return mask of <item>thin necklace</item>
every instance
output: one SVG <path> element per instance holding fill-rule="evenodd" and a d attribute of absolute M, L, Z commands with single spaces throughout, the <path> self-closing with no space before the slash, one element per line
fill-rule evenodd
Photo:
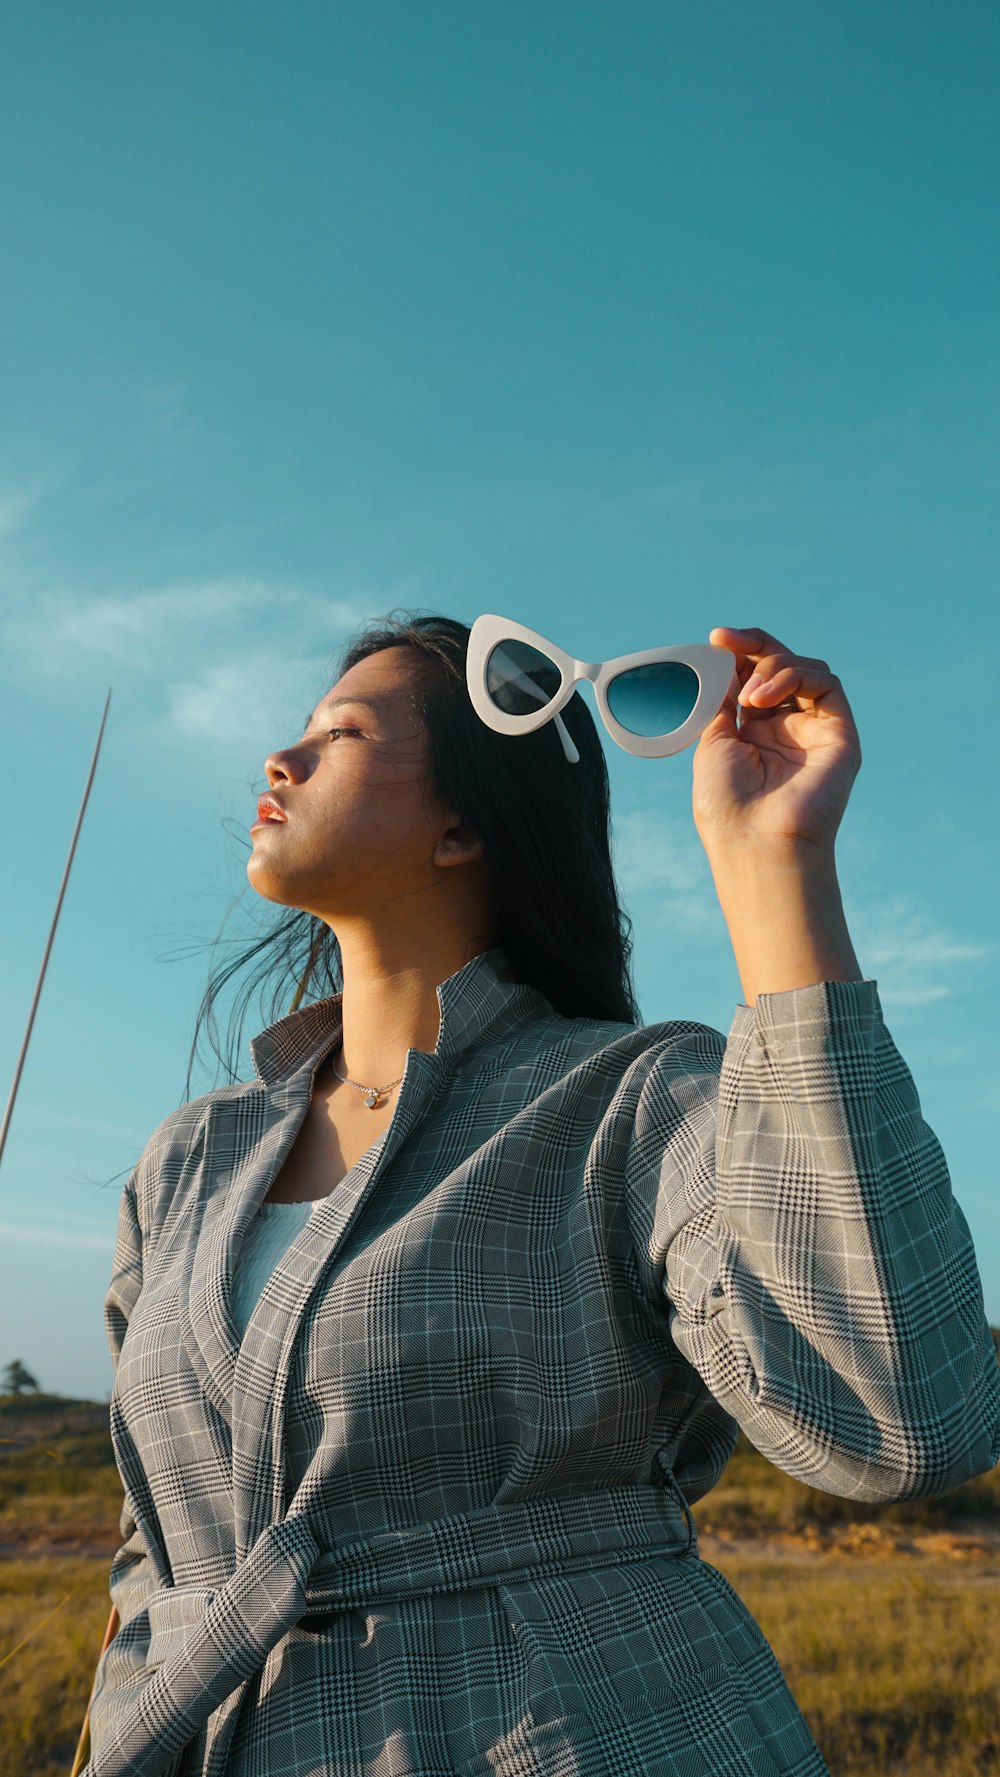
<path fill-rule="evenodd" d="M 343 1082 L 351 1085 L 365 1093 L 368 1107 L 373 1110 L 377 1107 L 379 1098 L 402 1080 L 402 1076 L 382 1087 L 364 1086 L 347 1078 L 339 1073 L 331 1059 L 331 1067 L 337 1078 Z"/>

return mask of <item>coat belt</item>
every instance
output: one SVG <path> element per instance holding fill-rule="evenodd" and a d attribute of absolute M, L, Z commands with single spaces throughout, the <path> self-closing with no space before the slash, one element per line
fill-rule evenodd
<path fill-rule="evenodd" d="M 215 1590 L 194 1586 L 159 1588 L 148 1601 L 150 1677 L 129 1708 L 108 1723 L 109 1734 L 86 1768 L 86 1777 L 153 1777 L 166 1768 L 219 1705 L 260 1667 L 284 1634 L 296 1626 L 320 1628 L 323 1617 L 370 1604 L 459 1591 L 616 1564 L 664 1553 L 681 1559 L 695 1547 L 695 1529 L 687 1503 L 669 1471 L 664 1485 L 621 1486 L 545 1495 L 370 1534 L 331 1549 L 321 1547 L 306 1516 L 293 1514 L 264 1531 L 231 1578 Z"/>
<path fill-rule="evenodd" d="M 635 1560 L 657 1551 L 677 1556 L 689 1554 L 694 1542 L 694 1525 L 681 1490 L 619 1485 L 585 1492 L 551 1494 L 485 1507 L 468 1513 L 386 1530 L 320 1554 L 307 1583 L 304 1628 L 313 1616 L 440 1593 L 480 1589 L 504 1579 L 514 1581 Z"/>

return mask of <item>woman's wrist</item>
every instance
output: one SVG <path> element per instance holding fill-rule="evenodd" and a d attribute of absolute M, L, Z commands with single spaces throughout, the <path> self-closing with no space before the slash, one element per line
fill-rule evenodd
<path fill-rule="evenodd" d="M 759 993 L 780 992 L 829 980 L 860 980 L 864 978 L 848 931 L 833 852 L 802 840 L 713 848 L 708 854 L 718 897 L 727 925 L 746 1002 L 751 1007 Z"/>

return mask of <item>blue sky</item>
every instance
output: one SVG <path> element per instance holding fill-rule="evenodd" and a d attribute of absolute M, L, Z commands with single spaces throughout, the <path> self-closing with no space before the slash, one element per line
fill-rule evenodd
<path fill-rule="evenodd" d="M 486 609 L 529 622 L 581 659 L 706 637 L 715 624 L 758 625 L 838 671 L 857 716 L 865 759 L 838 839 L 839 872 L 854 945 L 912 1073 L 976 1241 L 991 1320 L 1000 1321 L 1000 1214 L 997 1209 L 996 604 L 1000 266 L 995 215 L 999 17 L 993 4 L 632 3 L 335 4 L 53 4 L 8 10 L 0 26 L 3 270 L 0 286 L 0 634 L 7 789 L 0 1064 L 9 1083 L 108 686 L 114 687 L 105 740 L 0 1176 L 0 1363 L 19 1355 L 49 1389 L 104 1397 L 112 1381 L 101 1319 L 121 1181 L 158 1121 L 179 1102 L 210 941 L 241 887 L 227 936 L 269 913 L 246 886 L 247 830 L 267 751 L 294 735 L 348 630 L 398 604 L 472 619 Z M 727 1032 L 742 990 L 691 810 L 691 752 L 657 762 L 628 757 L 608 739 L 620 883 L 635 924 L 635 975 L 643 1019 L 696 1018 Z"/>

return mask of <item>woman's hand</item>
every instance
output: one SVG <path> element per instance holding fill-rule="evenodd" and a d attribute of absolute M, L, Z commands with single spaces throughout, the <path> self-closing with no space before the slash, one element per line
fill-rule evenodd
<path fill-rule="evenodd" d="M 862 760 L 859 735 L 840 680 L 824 661 L 794 654 L 777 639 L 758 629 L 717 628 L 710 630 L 709 641 L 734 653 L 740 684 L 739 696 L 728 695 L 722 708 L 703 731 L 693 757 L 693 809 L 696 828 L 708 855 L 746 845 L 766 848 L 811 845 L 833 856 L 834 839 Z"/>

